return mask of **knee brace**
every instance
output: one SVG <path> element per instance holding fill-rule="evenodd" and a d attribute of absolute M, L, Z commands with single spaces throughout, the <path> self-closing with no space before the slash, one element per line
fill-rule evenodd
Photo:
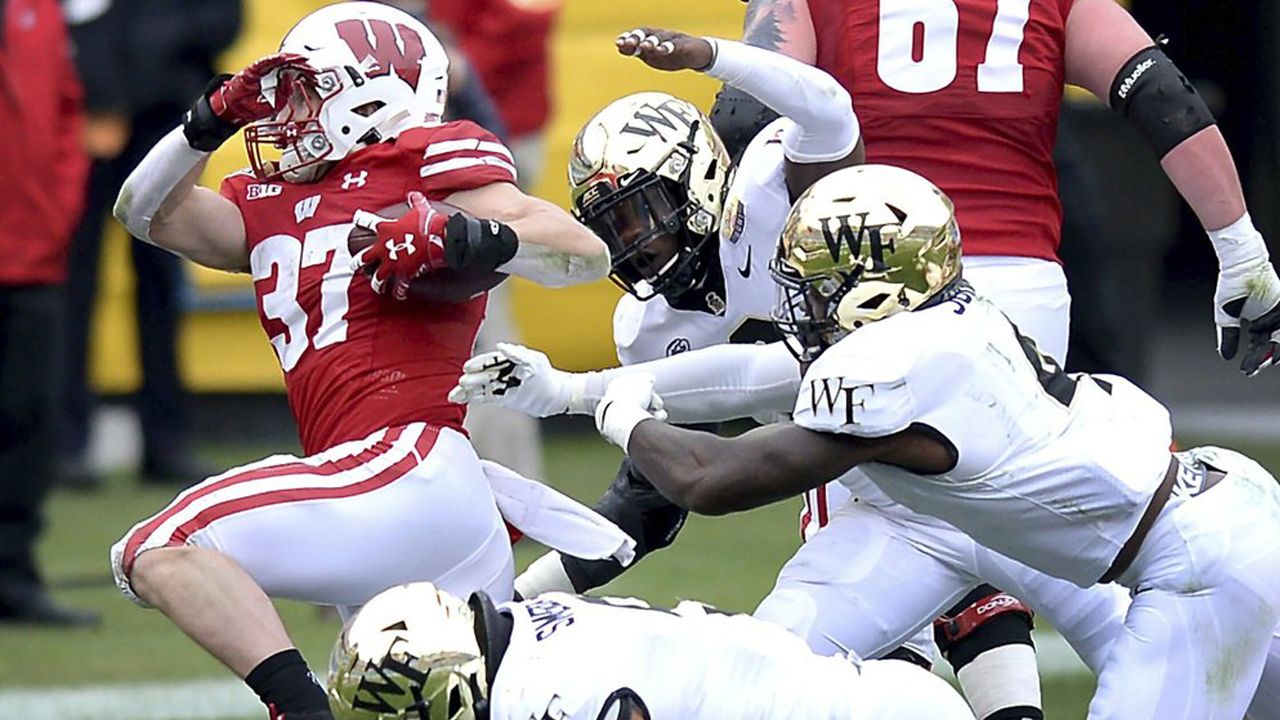
<path fill-rule="evenodd" d="M 984 585 L 975 589 L 947 614 L 937 619 L 934 624 L 935 640 L 941 652 L 957 672 L 982 652 L 1008 644 L 1032 644 L 1030 633 L 1034 626 L 1032 610 L 1013 597 L 988 585 Z"/>
<path fill-rule="evenodd" d="M 1111 86 L 1109 102 L 1111 108 L 1134 124 L 1161 158 L 1185 140 L 1215 123 L 1215 119 L 1197 90 L 1163 51 L 1158 44 L 1139 52 L 1123 65 Z"/>

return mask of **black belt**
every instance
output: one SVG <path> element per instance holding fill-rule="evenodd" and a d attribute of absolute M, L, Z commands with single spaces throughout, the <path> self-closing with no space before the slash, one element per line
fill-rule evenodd
<path fill-rule="evenodd" d="M 1154 493 L 1135 530 L 1121 548 L 1111 565 L 1097 582 L 1104 583 L 1112 582 L 1126 571 L 1133 562 L 1156 519 L 1176 489 L 1179 495 L 1196 496 L 1210 489 L 1225 477 L 1225 472 L 1200 464 L 1185 464 L 1175 455 L 1171 455 L 1168 471 Z"/>

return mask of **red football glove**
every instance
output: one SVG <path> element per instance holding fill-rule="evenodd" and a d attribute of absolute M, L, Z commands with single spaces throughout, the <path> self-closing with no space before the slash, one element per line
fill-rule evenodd
<path fill-rule="evenodd" d="M 277 53 L 258 60 L 231 77 L 209 95 L 208 100 L 213 113 L 221 120 L 239 127 L 270 117 L 287 102 L 289 88 L 282 85 L 277 87 L 273 104 L 265 98 L 262 89 L 263 79 L 271 73 L 288 67 L 308 75 L 314 75 L 315 71 L 308 65 L 305 56 L 289 53 Z"/>
<path fill-rule="evenodd" d="M 352 219 L 355 225 L 376 232 L 377 239 L 351 259 L 353 270 L 370 272 L 372 289 L 380 294 L 385 291 L 388 280 L 393 280 L 392 291 L 394 297 L 399 300 L 405 299 L 412 281 L 428 272 L 447 267 L 445 244 L 445 232 L 448 216 L 435 211 L 421 193 L 416 191 L 408 193 L 409 212 L 395 220 L 357 209 Z"/>

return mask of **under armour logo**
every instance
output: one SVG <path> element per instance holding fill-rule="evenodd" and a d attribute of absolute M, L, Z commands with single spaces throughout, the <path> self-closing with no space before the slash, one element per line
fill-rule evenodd
<path fill-rule="evenodd" d="M 388 252 L 388 259 L 395 262 L 398 258 L 398 253 L 402 251 L 408 254 L 412 254 L 417 251 L 413 243 L 415 236 L 410 233 L 406 233 L 404 237 L 404 242 L 398 244 L 392 239 L 388 239 L 385 244 Z"/>
<path fill-rule="evenodd" d="M 348 190 L 352 188 L 362 188 L 367 184 L 368 170 L 361 170 L 358 174 L 349 172 L 345 174 L 341 186 L 343 190 Z"/>
<path fill-rule="evenodd" d="M 306 198 L 296 203 L 294 209 L 296 222 L 299 224 L 315 215 L 315 214 L 322 196 L 317 194 Z"/>

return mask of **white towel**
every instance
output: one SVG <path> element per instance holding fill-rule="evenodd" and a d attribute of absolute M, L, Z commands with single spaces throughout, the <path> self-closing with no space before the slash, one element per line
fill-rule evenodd
<path fill-rule="evenodd" d="M 502 516 L 510 524 L 532 539 L 567 555 L 584 559 L 616 558 L 623 566 L 629 565 L 635 558 L 635 541 L 615 524 L 590 508 L 540 482 L 529 479 L 498 463 L 482 459 L 481 464 Z"/>

